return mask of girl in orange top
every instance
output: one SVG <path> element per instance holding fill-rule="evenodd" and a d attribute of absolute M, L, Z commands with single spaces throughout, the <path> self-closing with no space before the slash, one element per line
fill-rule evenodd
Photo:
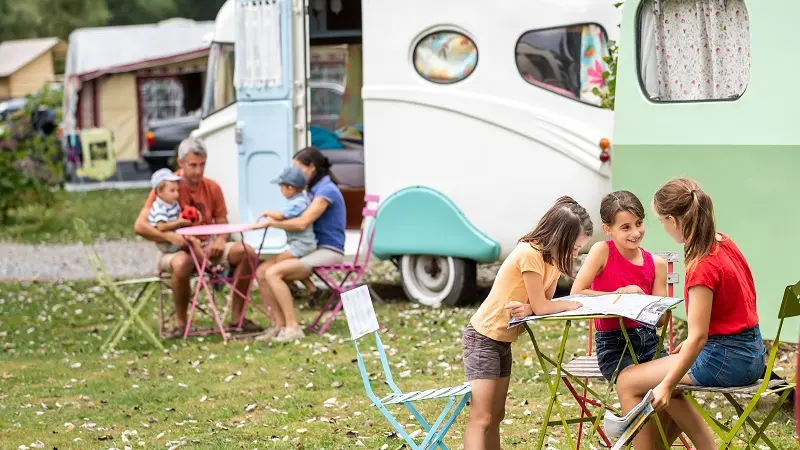
<path fill-rule="evenodd" d="M 545 214 L 533 230 L 522 238 L 500 268 L 490 293 L 466 327 L 462 340 L 465 375 L 472 388 L 469 420 L 464 438 L 465 450 L 477 449 L 500 450 L 499 426 L 504 417 L 512 363 L 511 345 L 522 332 L 523 327 L 507 328 L 510 318 L 520 318 L 530 315 L 550 314 L 576 309 L 582 305 L 574 301 L 552 301 L 560 273 L 572 276 L 573 262 L 579 251 L 588 241 L 593 231 L 593 225 L 586 210 L 570 197 L 561 197 Z"/>

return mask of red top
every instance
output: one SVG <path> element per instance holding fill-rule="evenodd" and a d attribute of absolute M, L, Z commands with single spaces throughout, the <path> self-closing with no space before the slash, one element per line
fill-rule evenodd
<path fill-rule="evenodd" d="M 642 248 L 643 265 L 639 266 L 631 262 L 620 253 L 613 241 L 609 239 L 606 243 L 608 247 L 608 255 L 606 263 L 600 273 L 596 275 L 591 285 L 590 289 L 603 292 L 613 292 L 620 288 L 631 285 L 639 286 L 646 295 L 652 294 L 652 289 L 655 278 L 655 266 L 652 254 Z M 620 329 L 619 318 L 609 318 L 607 319 L 595 319 L 595 326 L 598 331 L 612 331 Z M 626 328 L 635 328 L 643 325 L 640 322 L 625 318 L 624 323 Z"/>
<path fill-rule="evenodd" d="M 689 303 L 688 290 L 694 286 L 705 286 L 713 291 L 713 300 L 709 328 L 709 336 L 718 335 L 732 335 L 754 327 L 759 323 L 757 312 L 755 285 L 750 268 L 744 256 L 730 238 L 720 233 L 723 239 L 716 244 L 709 255 L 698 262 L 691 272 L 687 272 L 684 293 L 686 310 L 688 314 Z"/>

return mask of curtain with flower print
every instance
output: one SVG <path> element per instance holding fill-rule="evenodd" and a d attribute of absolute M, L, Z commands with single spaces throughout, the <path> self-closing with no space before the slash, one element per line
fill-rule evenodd
<path fill-rule="evenodd" d="M 653 33 L 653 38 L 643 34 L 640 43 L 643 47 L 640 54 L 641 68 L 644 83 L 652 98 L 663 101 L 680 101 L 736 98 L 743 93 L 748 83 L 750 74 L 750 40 L 749 19 L 744 0 L 655 0 L 642 12 L 653 17 L 642 17 L 640 24 L 641 33 Z M 651 65 L 655 55 L 655 68 Z"/>
<path fill-rule="evenodd" d="M 594 88 L 598 88 L 602 92 L 607 90 L 606 82 L 603 77 L 603 73 L 608 70 L 608 66 L 604 59 L 609 56 L 608 44 L 605 35 L 604 30 L 598 25 L 591 24 L 583 26 L 581 38 L 581 52 L 580 59 L 581 63 L 580 78 L 580 99 L 591 104 L 599 105 L 601 102 L 601 98 L 594 94 Z"/>

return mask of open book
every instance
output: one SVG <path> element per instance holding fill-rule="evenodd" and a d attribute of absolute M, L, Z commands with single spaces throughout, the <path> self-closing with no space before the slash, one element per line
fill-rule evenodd
<path fill-rule="evenodd" d="M 604 415 L 604 428 L 607 436 L 616 442 L 611 448 L 611 450 L 619 450 L 623 448 L 631 442 L 641 428 L 655 412 L 652 406 L 653 392 L 651 389 L 645 396 L 642 401 L 633 408 L 623 417 L 619 417 L 607 410 Z"/>
<path fill-rule="evenodd" d="M 509 323 L 509 328 L 527 321 L 548 317 L 567 317 L 601 315 L 609 315 L 620 316 L 635 320 L 647 325 L 654 327 L 664 313 L 675 305 L 684 300 L 680 298 L 664 297 L 640 294 L 605 294 L 596 296 L 578 295 L 572 295 L 553 299 L 553 301 L 577 300 L 583 305 L 576 310 L 547 315 L 538 316 L 534 315 L 519 319 L 512 319 Z"/>

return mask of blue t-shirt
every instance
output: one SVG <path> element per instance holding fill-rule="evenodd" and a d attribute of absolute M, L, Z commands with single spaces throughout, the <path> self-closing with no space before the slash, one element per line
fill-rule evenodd
<path fill-rule="evenodd" d="M 340 190 L 335 183 L 331 180 L 329 176 L 325 176 L 318 181 L 310 190 L 309 197 L 312 200 L 318 196 L 323 198 L 329 202 L 328 206 L 322 214 L 313 224 L 313 228 L 318 244 L 318 248 L 328 248 L 344 254 L 346 219 L 346 210 L 344 200 Z"/>

